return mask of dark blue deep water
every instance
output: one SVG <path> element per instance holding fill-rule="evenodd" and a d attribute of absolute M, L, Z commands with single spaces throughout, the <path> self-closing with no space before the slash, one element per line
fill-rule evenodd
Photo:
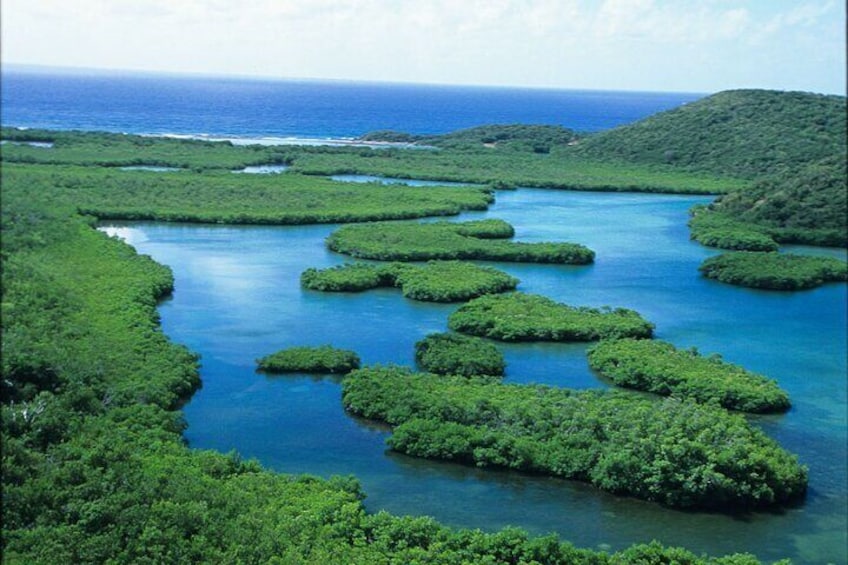
<path fill-rule="evenodd" d="M 606 494 L 580 483 L 403 457 L 385 450 L 386 428 L 351 418 L 341 408 L 339 380 L 304 375 L 269 377 L 255 372 L 255 358 L 287 346 L 330 344 L 356 350 L 365 363 L 413 363 L 413 344 L 431 331 L 444 331 L 453 305 L 414 302 L 389 289 L 353 294 L 307 293 L 298 283 L 305 268 L 334 266 L 347 260 L 326 250 L 322 241 L 336 226 L 247 227 L 164 224 L 126 224 L 112 227 L 133 246 L 174 270 L 177 291 L 160 307 L 163 329 L 172 339 L 201 354 L 203 387 L 185 407 L 188 442 L 195 447 L 237 451 L 281 472 L 357 475 L 366 489 L 368 510 L 432 516 L 450 525 L 494 529 L 513 524 L 538 534 L 553 532 L 581 547 L 616 549 L 653 539 L 716 555 L 747 550 L 768 561 L 789 557 L 800 563 L 848 562 L 848 462 L 846 458 L 846 315 L 848 286 L 839 283 L 804 292 L 769 292 L 738 288 L 703 279 L 696 270 L 701 261 L 715 252 L 688 240 L 687 209 L 710 198 L 639 194 L 607 194 L 521 189 L 499 193 L 490 211 L 463 214 L 462 219 L 498 216 L 514 224 L 519 241 L 567 240 L 586 244 L 598 253 L 594 266 L 497 265 L 522 280 L 519 290 L 544 294 L 570 305 L 632 307 L 656 324 L 658 337 L 681 347 L 695 347 L 776 379 L 792 398 L 793 407 L 786 415 L 751 418 L 810 468 L 810 491 L 803 505 L 780 512 L 732 516 L 672 511 L 656 505 Z M 204 134 L 241 137 L 353 137 L 378 128 L 432 134 L 488 123 L 548 123 L 589 131 L 613 127 L 697 99 L 700 95 L 471 88 L 302 81 L 268 81 L 150 76 L 54 75 L 3 71 L 2 125 L 147 133 Z M 579 388 L 609 387 L 587 368 L 584 345 L 502 344 L 507 361 L 507 381 Z M 805 248 L 798 251 L 846 257 L 843 251 Z"/>
<path fill-rule="evenodd" d="M 191 78 L 151 75 L 53 74 L 4 70 L 2 77 L 2 125 L 45 128 L 93 130 L 134 133 L 210 134 L 243 137 L 267 136 L 282 137 L 353 137 L 384 128 L 420 134 L 443 133 L 473 126 L 496 123 L 555 124 L 581 131 L 594 131 L 622 125 L 700 98 L 702 94 L 619 92 L 497 88 L 315 81 L 253 80 L 218 78 Z"/>

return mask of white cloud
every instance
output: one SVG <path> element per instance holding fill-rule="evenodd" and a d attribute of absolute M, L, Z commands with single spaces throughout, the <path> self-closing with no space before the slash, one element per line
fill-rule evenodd
<path fill-rule="evenodd" d="M 22 63 L 281 76 L 574 87 L 709 91 L 733 86 L 740 78 L 769 88 L 841 89 L 844 82 L 844 8 L 836 0 L 795 2 L 788 0 L 706 0 L 702 1 L 656 0 L 456 0 L 258 0 L 243 3 L 228 0 L 3 0 L 3 60 Z M 792 67 L 795 77 L 785 74 Z"/>

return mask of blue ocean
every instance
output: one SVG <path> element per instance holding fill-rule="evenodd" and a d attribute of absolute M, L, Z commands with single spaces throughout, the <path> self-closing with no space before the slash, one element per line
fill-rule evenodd
<path fill-rule="evenodd" d="M 2 72 L 2 125 L 37 128 L 92 130 L 146 134 L 173 134 L 245 137 L 351 138 L 376 130 L 388 129 L 418 134 L 437 134 L 485 124 L 523 123 L 560 125 L 579 131 L 597 131 L 622 125 L 703 97 L 703 94 L 527 89 L 301 80 L 266 80 L 175 76 L 171 75 L 50 72 L 13 67 Z"/>

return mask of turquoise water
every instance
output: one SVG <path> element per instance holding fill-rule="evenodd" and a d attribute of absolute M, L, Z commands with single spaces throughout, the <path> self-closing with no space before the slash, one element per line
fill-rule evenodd
<path fill-rule="evenodd" d="M 195 447 L 237 451 L 280 471 L 322 475 L 355 474 L 365 487 L 368 510 L 432 516 L 448 525 L 493 529 L 515 524 L 538 534 L 553 532 L 581 547 L 613 549 L 654 539 L 714 555 L 747 550 L 768 561 L 788 556 L 800 563 L 846 562 L 848 498 L 846 452 L 846 284 L 836 284 L 798 293 L 758 291 L 733 287 L 701 278 L 696 267 L 714 251 L 688 241 L 687 209 L 710 199 L 690 196 L 584 193 L 523 189 L 499 193 L 490 211 L 465 214 L 458 219 L 497 217 L 514 223 L 519 241 L 565 240 L 582 243 L 597 251 L 596 264 L 586 267 L 507 264 L 497 265 L 521 279 L 520 290 L 548 295 L 571 305 L 633 307 L 657 325 L 657 337 L 681 347 L 693 346 L 774 378 L 790 393 L 794 408 L 785 415 L 753 419 L 810 468 L 810 492 L 803 505 L 780 512 L 733 516 L 673 511 L 657 505 L 608 495 L 580 483 L 410 458 L 385 451 L 386 428 L 349 417 L 342 411 L 338 379 L 306 376 L 270 377 L 255 372 L 255 358 L 287 346 L 329 344 L 358 351 L 364 362 L 413 364 L 413 344 L 429 332 L 446 330 L 446 318 L 457 307 L 405 300 L 397 290 L 383 289 L 354 294 L 319 293 L 301 290 L 298 278 L 303 269 L 341 264 L 347 258 L 327 251 L 322 241 L 337 226 L 251 227 L 157 224 L 125 224 L 119 230 L 138 250 L 173 268 L 177 290 L 160 308 L 165 333 L 202 355 L 203 387 L 185 408 L 188 442 Z M 584 345 L 504 344 L 508 380 L 581 388 L 607 387 L 587 368 Z M 844 256 L 844 251 L 794 250 Z"/>

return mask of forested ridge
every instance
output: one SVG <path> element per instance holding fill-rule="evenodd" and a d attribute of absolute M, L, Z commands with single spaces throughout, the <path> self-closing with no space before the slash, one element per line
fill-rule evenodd
<path fill-rule="evenodd" d="M 848 245 L 848 209 L 846 205 L 846 158 L 848 154 L 846 100 L 844 96 L 758 90 L 733 90 L 719 93 L 628 125 L 593 135 L 581 140 L 574 151 L 587 157 L 621 159 L 631 163 L 665 165 L 686 170 L 745 178 L 753 181 L 749 187 L 722 197 L 711 207 L 713 211 L 743 226 L 752 225 L 762 229 L 779 241 L 842 246 Z"/>

